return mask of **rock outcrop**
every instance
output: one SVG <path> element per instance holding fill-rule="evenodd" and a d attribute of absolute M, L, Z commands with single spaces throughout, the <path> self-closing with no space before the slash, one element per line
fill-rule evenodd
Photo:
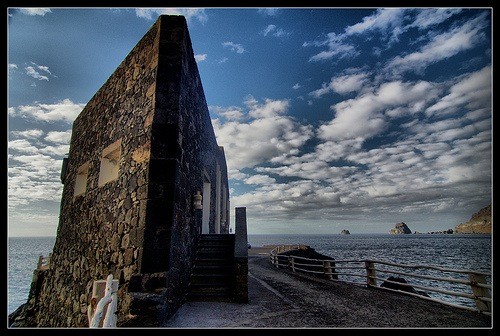
<path fill-rule="evenodd" d="M 349 230 L 345 229 L 341 231 L 341 234 L 350 234 Z"/>
<path fill-rule="evenodd" d="M 331 272 L 335 274 L 335 265 L 334 258 L 329 256 L 324 255 L 318 252 L 313 248 L 309 246 L 305 249 L 295 249 L 280 253 L 282 255 L 313 259 L 306 262 L 312 265 L 301 265 L 300 268 L 313 272 L 317 272 L 319 268 L 318 266 L 324 266 L 324 261 L 326 260 L 330 262 Z M 311 276 L 329 279 L 329 276 L 322 273 L 310 273 Z M 338 275 L 332 274 L 332 279 L 338 280 Z M 302 260 L 296 262 L 304 262 L 303 258 Z"/>
<path fill-rule="evenodd" d="M 391 276 L 379 286 L 381 287 L 404 291 L 421 295 L 428 297 L 430 296 L 427 293 L 420 291 L 415 290 L 415 288 L 409 285 L 407 285 L 408 283 L 404 278 Z"/>
<path fill-rule="evenodd" d="M 397 223 L 394 228 L 389 231 L 390 234 L 411 234 L 412 232 L 404 222 L 400 222 L 402 223 Z"/>
<path fill-rule="evenodd" d="M 457 233 L 472 233 L 491 234 L 492 230 L 492 221 L 491 204 L 490 204 L 472 215 L 469 221 L 465 223 L 462 223 L 456 226 L 454 232 Z"/>

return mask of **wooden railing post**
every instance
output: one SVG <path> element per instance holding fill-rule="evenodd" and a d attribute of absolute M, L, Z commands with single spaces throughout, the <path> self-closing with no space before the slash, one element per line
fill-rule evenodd
<path fill-rule="evenodd" d="M 327 279 L 329 280 L 333 280 L 332 269 L 330 261 L 326 260 L 324 261 L 323 262 L 323 269 Z"/>
<path fill-rule="evenodd" d="M 491 312 L 491 302 L 484 301 L 479 298 L 481 297 L 490 297 L 490 293 L 488 288 L 481 287 L 477 285 L 478 283 L 482 284 L 486 284 L 486 278 L 484 275 L 469 273 L 468 276 L 470 283 L 471 288 L 473 293 L 476 297 L 475 301 L 477 309 L 482 312 Z"/>
<path fill-rule="evenodd" d="M 375 266 L 373 262 L 371 261 L 365 261 L 365 266 L 367 277 L 367 286 L 376 286 L 376 281 L 375 277 L 376 275 Z"/>
<path fill-rule="evenodd" d="M 289 266 L 292 270 L 294 273 L 295 271 L 294 258 L 291 256 L 289 256 L 288 259 Z"/>

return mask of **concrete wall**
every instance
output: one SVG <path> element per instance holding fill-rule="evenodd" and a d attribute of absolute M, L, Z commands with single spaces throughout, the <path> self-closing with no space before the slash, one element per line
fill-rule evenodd
<path fill-rule="evenodd" d="M 151 28 L 89 102 L 74 123 L 69 155 L 63 174 L 64 185 L 58 231 L 49 269 L 45 274 L 38 301 L 37 326 L 64 327 L 87 326 L 86 308 L 90 300 L 93 281 L 106 278 L 109 273 L 119 280 L 118 305 L 118 323 L 124 323 L 128 314 L 147 315 L 152 324 L 171 315 L 183 302 L 202 219 L 193 210 L 193 197 L 197 191 L 203 190 L 203 171 L 211 181 L 211 199 L 224 195 L 229 199 L 225 158 L 216 141 L 184 17 L 163 15 Z M 229 206 L 219 206 L 219 214 L 213 201 L 210 211 L 210 231 L 215 232 L 215 219 L 225 217 L 229 223 Z M 75 197 L 75 185 L 82 182 L 82 171 L 87 177 L 84 192 L 79 191 Z M 108 182 L 101 186 L 103 159 Z M 217 165 L 220 172 L 220 191 L 216 190 Z M 144 324 L 146 320 L 137 319 L 133 324 Z M 228 225 L 220 231 L 226 233 Z"/>

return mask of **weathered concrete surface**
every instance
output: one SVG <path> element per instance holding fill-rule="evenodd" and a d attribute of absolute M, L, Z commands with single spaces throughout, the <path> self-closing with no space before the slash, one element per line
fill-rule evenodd
<path fill-rule="evenodd" d="M 401 294 L 387 292 L 380 289 L 371 289 L 347 284 L 324 281 L 294 274 L 284 270 L 274 268 L 263 254 L 270 248 L 252 248 L 249 252 L 249 304 L 214 302 L 189 302 L 184 304 L 164 326 L 171 328 L 481 328 L 487 329 L 492 327 L 491 317 Z"/>

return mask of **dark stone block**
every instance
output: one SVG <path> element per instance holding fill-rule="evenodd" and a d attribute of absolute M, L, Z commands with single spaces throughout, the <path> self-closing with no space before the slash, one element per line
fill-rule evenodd
<path fill-rule="evenodd" d="M 179 149 L 177 142 L 177 138 L 179 130 L 177 124 L 154 124 L 152 130 L 152 138 L 151 153 L 154 158 L 173 158 L 175 159 Z"/>
<path fill-rule="evenodd" d="M 151 159 L 149 169 L 149 182 L 152 183 L 158 183 L 156 182 L 162 183 L 171 182 L 175 183 L 176 175 L 177 164 L 177 160 L 173 159 Z"/>

